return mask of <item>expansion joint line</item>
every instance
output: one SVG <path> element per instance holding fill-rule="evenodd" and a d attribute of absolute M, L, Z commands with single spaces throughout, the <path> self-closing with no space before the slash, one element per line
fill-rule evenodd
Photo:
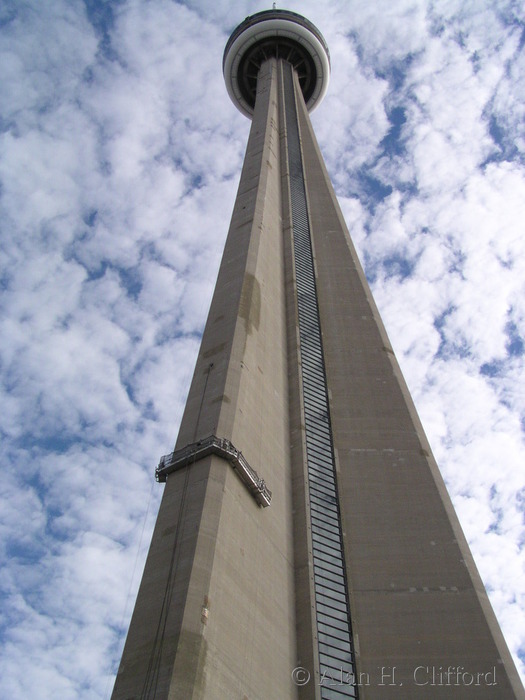
<path fill-rule="evenodd" d="M 344 556 L 332 434 L 312 247 L 294 83 L 293 69 L 290 64 L 283 62 L 285 120 L 287 136 L 293 247 L 296 281 L 304 416 L 313 564 L 321 698 L 357 698 L 357 686 L 351 683 L 339 684 L 336 689 L 328 680 L 344 675 L 355 680 L 356 674 Z"/>

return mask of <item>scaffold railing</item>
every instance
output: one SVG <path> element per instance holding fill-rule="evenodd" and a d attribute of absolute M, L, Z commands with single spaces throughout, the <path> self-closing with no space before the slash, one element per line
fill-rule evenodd
<path fill-rule="evenodd" d="M 155 473 L 156 480 L 161 483 L 166 482 L 168 475 L 186 466 L 213 454 L 227 460 L 231 465 L 257 502 L 262 507 L 267 507 L 271 504 L 272 493 L 267 487 L 265 482 L 250 465 L 242 453 L 226 438 L 220 438 L 213 435 L 186 446 L 167 455 L 161 457 Z"/>

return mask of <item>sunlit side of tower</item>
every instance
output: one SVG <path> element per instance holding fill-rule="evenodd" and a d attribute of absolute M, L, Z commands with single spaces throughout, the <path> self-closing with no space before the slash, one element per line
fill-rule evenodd
<path fill-rule="evenodd" d="M 252 123 L 243 169 L 221 266 L 176 446 L 160 463 L 156 475 L 166 486 L 112 697 L 116 700 L 163 699 L 315 700 L 358 697 L 362 700 L 428 698 L 525 698 L 523 690 L 406 387 L 343 220 L 307 114 L 324 98 L 330 71 L 329 49 L 319 31 L 305 18 L 284 10 L 269 10 L 247 18 L 231 35 L 224 54 L 224 74 L 229 95 Z"/>

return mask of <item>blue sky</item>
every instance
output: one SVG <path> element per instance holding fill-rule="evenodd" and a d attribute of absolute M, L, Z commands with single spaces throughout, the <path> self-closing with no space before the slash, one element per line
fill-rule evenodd
<path fill-rule="evenodd" d="M 216 275 L 238 181 L 250 123 L 230 104 L 221 75 L 222 52 L 229 33 L 245 16 L 272 6 L 258 1 L 86 0 L 4 0 L 0 9 L 0 275 L 2 314 L 0 318 L 1 543 L 0 694 L 13 700 L 91 699 L 109 696 L 162 489 L 153 479 L 158 457 L 172 450 Z M 525 471 L 524 467 L 525 241 L 525 13 L 521 3 L 510 0 L 291 0 L 285 7 L 304 14 L 322 30 L 332 55 L 332 80 L 324 102 L 312 117 L 344 213 L 393 344 L 509 646 L 525 677 Z"/>

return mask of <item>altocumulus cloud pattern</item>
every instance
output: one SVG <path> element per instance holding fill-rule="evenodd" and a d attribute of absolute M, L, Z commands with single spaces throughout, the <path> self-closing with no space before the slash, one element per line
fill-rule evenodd
<path fill-rule="evenodd" d="M 34 697 L 90 700 L 109 696 L 160 495 L 152 473 L 158 456 L 171 450 L 187 391 L 231 213 L 249 124 L 231 105 L 222 83 L 221 62 L 224 43 L 239 18 L 268 8 L 258 1 L 81 0 L 5 0 L 0 9 L 0 196 L 2 312 L 0 334 L 2 489 L 0 524 L 2 539 L 0 692 L 12 700 Z M 509 646 L 525 676 L 524 475 L 525 221 L 525 13 L 520 2 L 497 0 L 476 2 L 290 0 L 285 7 L 309 17 L 322 31 L 332 52 L 332 86 L 312 118 L 330 173 L 393 344 Z"/>

